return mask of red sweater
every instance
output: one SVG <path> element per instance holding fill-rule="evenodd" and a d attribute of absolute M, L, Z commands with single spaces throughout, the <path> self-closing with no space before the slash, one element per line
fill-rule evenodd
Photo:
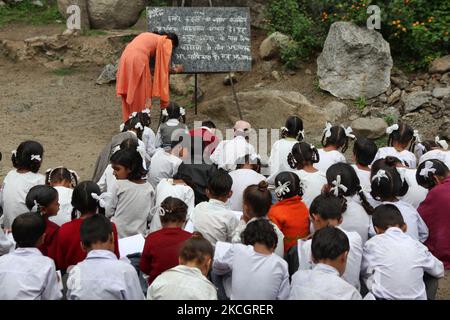
<path fill-rule="evenodd" d="M 183 242 L 192 237 L 191 233 L 185 231 L 180 228 L 165 228 L 152 233 L 147 236 L 140 263 L 140 268 L 143 273 L 149 275 L 148 282 L 150 285 L 156 277 L 165 271 L 178 265 L 179 250 Z"/>
<path fill-rule="evenodd" d="M 446 270 L 450 269 L 450 176 L 443 183 L 430 190 L 425 200 L 419 205 L 418 212 L 426 224 L 429 230 L 429 238 L 424 242 L 434 256 L 443 262 Z"/>
<path fill-rule="evenodd" d="M 80 231 L 81 225 L 84 219 L 80 218 L 64 224 L 60 227 L 57 238 L 55 261 L 57 269 L 62 270 L 67 270 L 68 267 L 76 264 L 86 259 L 87 253 L 81 249 L 81 242 Z M 115 247 L 115 254 L 120 259 L 117 230 L 115 225 L 113 222 L 113 228 Z"/>
<path fill-rule="evenodd" d="M 46 224 L 45 236 L 44 243 L 38 248 L 44 256 L 46 256 L 54 260 L 55 259 L 56 251 L 56 246 L 57 234 L 60 227 L 56 224 L 46 218 L 45 220 Z"/>

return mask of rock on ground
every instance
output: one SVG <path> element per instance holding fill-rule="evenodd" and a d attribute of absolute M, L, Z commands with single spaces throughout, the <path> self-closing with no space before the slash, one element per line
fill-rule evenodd
<path fill-rule="evenodd" d="M 433 91 L 433 97 L 438 98 L 443 98 L 449 96 L 450 96 L 450 87 L 446 87 L 448 88 L 435 88 Z"/>
<path fill-rule="evenodd" d="M 112 82 L 116 81 L 116 76 L 118 68 L 118 64 L 114 64 L 110 64 L 106 65 L 98 79 L 97 78 L 96 84 L 102 85 L 104 84 L 108 84 Z"/>
<path fill-rule="evenodd" d="M 344 99 L 356 99 L 361 96 L 368 98 L 375 97 L 385 92 L 390 86 L 390 78 L 393 61 L 391 56 L 389 43 L 384 40 L 380 33 L 359 27 L 349 22 L 336 22 L 331 26 L 322 52 L 317 61 L 318 65 L 318 70 L 319 84 L 321 89 L 328 91 L 335 96 Z"/>
<path fill-rule="evenodd" d="M 404 96 L 402 100 L 404 104 L 404 109 L 405 113 L 407 113 L 415 111 L 431 101 L 431 92 L 429 91 L 416 91 L 418 92 L 413 92 Z"/>
<path fill-rule="evenodd" d="M 275 58 L 278 58 L 280 54 L 280 50 L 282 46 L 288 43 L 290 38 L 286 35 L 283 34 L 279 32 L 275 32 L 268 37 L 261 43 L 259 51 L 260 53 L 261 58 L 267 60 Z"/>
<path fill-rule="evenodd" d="M 87 0 L 89 14 L 91 26 L 98 29 L 125 29 L 131 27 L 139 20 L 140 14 L 146 7 L 146 0 L 135 0 L 131 1 L 127 0 Z"/>
<path fill-rule="evenodd" d="M 429 71 L 431 73 L 444 73 L 450 71 L 450 55 L 446 55 L 433 61 L 430 66 Z"/>
<path fill-rule="evenodd" d="M 351 123 L 351 127 L 356 134 L 357 135 L 365 137 L 369 139 L 377 139 L 385 135 L 385 132 L 388 126 L 385 120 L 380 118 L 358 118 Z"/>
<path fill-rule="evenodd" d="M 332 123 L 336 122 L 337 120 L 341 118 L 348 113 L 348 107 L 346 104 L 336 101 L 332 101 L 325 106 L 325 110 L 326 116 L 328 121 Z"/>

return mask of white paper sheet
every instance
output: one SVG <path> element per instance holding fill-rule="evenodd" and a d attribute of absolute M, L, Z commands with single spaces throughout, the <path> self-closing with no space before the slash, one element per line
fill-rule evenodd
<path fill-rule="evenodd" d="M 140 253 L 142 253 L 144 246 L 145 242 L 145 238 L 140 234 L 134 236 L 125 238 L 119 239 L 119 249 L 120 255 L 121 257 L 125 257 L 131 254 Z"/>

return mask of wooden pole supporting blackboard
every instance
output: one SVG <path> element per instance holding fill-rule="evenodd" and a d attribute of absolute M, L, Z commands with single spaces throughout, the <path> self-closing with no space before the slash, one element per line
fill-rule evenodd
<path fill-rule="evenodd" d="M 195 115 L 197 115 L 197 107 L 198 91 L 198 79 L 197 72 L 194 77 L 195 85 L 194 99 L 195 109 Z"/>

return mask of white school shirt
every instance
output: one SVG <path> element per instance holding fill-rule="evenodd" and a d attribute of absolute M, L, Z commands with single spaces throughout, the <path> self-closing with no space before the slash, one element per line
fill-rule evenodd
<path fill-rule="evenodd" d="M 246 223 L 243 219 L 239 220 L 239 221 L 238 225 L 233 233 L 231 242 L 234 243 L 242 243 L 241 236 L 242 232 L 244 232 L 248 224 L 259 219 L 265 219 L 269 221 L 274 228 L 275 232 L 277 236 L 277 244 L 274 253 L 281 257 L 282 259 L 284 256 L 284 235 L 276 224 L 274 223 L 266 216 L 267 217 L 259 218 L 253 218 Z"/>
<path fill-rule="evenodd" d="M 155 190 L 161 180 L 165 178 L 172 178 L 178 171 L 179 166 L 181 165 L 182 161 L 181 159 L 171 154 L 160 148 L 155 153 L 151 160 L 151 164 L 150 169 L 148 173 L 148 180 Z"/>
<path fill-rule="evenodd" d="M 370 193 L 371 191 L 371 171 L 368 171 L 357 168 L 359 167 L 355 164 L 353 164 L 352 167 L 354 168 L 357 175 L 360 181 L 360 185 L 363 191 L 367 193 Z"/>
<path fill-rule="evenodd" d="M 102 193 L 110 192 L 112 189 L 117 180 L 115 176 L 114 175 L 114 171 L 111 164 L 110 165 L 109 163 L 100 179 L 97 183 Z"/>
<path fill-rule="evenodd" d="M 183 265 L 179 265 L 166 271 L 157 277 L 148 288 L 147 295 L 147 300 L 185 300 L 189 301 L 194 300 L 217 300 L 217 290 L 211 282 L 201 273 L 200 269 Z"/>
<path fill-rule="evenodd" d="M 351 285 L 340 277 L 338 270 L 331 266 L 319 263 L 311 270 L 300 270 L 295 273 L 292 278 L 291 289 L 289 300 L 362 300 L 360 293 Z"/>
<path fill-rule="evenodd" d="M 290 289 L 288 267 L 287 262 L 274 253 L 267 255 L 255 252 L 254 247 L 249 245 L 237 244 L 231 244 L 223 242 L 216 243 L 215 255 L 213 262 L 213 269 L 217 274 L 222 275 L 232 272 L 230 300 L 285 300 L 288 298 Z"/>
<path fill-rule="evenodd" d="M 147 225 L 151 218 L 151 211 L 154 206 L 155 194 L 153 187 L 147 182 L 140 184 L 134 183 L 128 180 L 118 180 L 111 193 L 111 199 L 107 202 L 106 211 L 106 217 L 110 218 L 116 225 L 119 238 L 124 238 L 139 234 L 145 235 L 147 232 Z"/>
<path fill-rule="evenodd" d="M 292 138 L 284 138 L 286 139 L 281 139 L 277 141 L 272 145 L 271 152 L 268 162 L 269 169 L 270 175 L 268 179 L 269 183 L 273 184 L 276 176 L 280 173 L 286 171 L 291 171 L 293 170 L 290 166 L 288 162 L 288 156 L 292 151 L 294 145 L 300 141 Z"/>
<path fill-rule="evenodd" d="M 404 151 L 399 152 L 393 147 L 384 147 L 379 149 L 375 157 L 373 162 L 374 162 L 379 159 L 383 159 L 387 157 L 387 156 L 391 156 L 395 157 L 399 159 L 411 169 L 415 169 L 417 165 L 417 159 L 415 155 L 411 152 L 407 150 L 402 150 Z"/>
<path fill-rule="evenodd" d="M 363 250 L 363 245 L 362 240 L 360 236 L 357 232 L 350 232 L 346 231 L 339 226 L 337 227 L 345 233 L 349 241 L 350 248 L 347 259 L 346 269 L 342 277 L 342 278 L 359 291 L 360 289 L 360 273 Z M 306 241 L 298 240 L 297 246 L 299 261 L 299 270 L 310 270 L 314 268 L 315 264 L 313 263 L 311 247 L 312 243 L 311 239 Z"/>
<path fill-rule="evenodd" d="M 435 159 L 444 162 L 448 167 L 449 165 L 448 161 L 450 160 L 450 152 L 438 149 L 434 149 L 427 152 L 421 156 L 418 163 L 419 165 L 425 161 Z"/>
<path fill-rule="evenodd" d="M 424 201 L 429 191 L 418 184 L 416 179 L 416 175 L 417 169 L 405 169 L 405 178 L 407 183 L 409 187 L 408 191 L 405 196 L 401 197 L 401 200 L 410 204 L 416 209 L 418 208 L 420 204 Z"/>
<path fill-rule="evenodd" d="M 374 296 L 381 299 L 398 300 L 425 300 L 427 297 L 423 277 L 425 272 L 434 277 L 439 278 L 444 276 L 444 268 L 443 263 L 433 256 L 425 246 L 418 241 L 403 233 L 401 229 L 394 227 L 389 229 L 383 234 L 377 235 L 367 241 L 364 248 L 361 274 L 364 279 L 369 290 Z"/>
<path fill-rule="evenodd" d="M 0 256 L 4 255 L 8 253 L 13 249 L 14 245 L 14 244 L 6 235 L 1 227 L 0 228 Z"/>
<path fill-rule="evenodd" d="M 337 163 L 346 162 L 345 156 L 340 152 L 336 150 L 326 151 L 322 149 L 318 149 L 319 157 L 320 158 L 319 162 L 314 164 L 313 166 L 318 170 L 325 173 L 325 175 L 328 169 L 328 168 Z"/>
<path fill-rule="evenodd" d="M 152 129 L 146 126 L 145 125 L 142 137 L 142 142 L 144 143 L 147 154 L 151 157 L 153 156 L 156 150 L 156 136 Z"/>
<path fill-rule="evenodd" d="M 343 221 L 340 226 L 343 230 L 348 231 L 353 231 L 358 233 L 361 237 L 363 244 L 366 242 L 369 236 L 369 230 L 371 223 L 371 218 L 362 206 L 358 195 L 355 195 L 351 197 L 345 197 L 347 201 L 347 208 L 343 215 Z"/>
<path fill-rule="evenodd" d="M 172 179 L 162 179 L 158 185 L 156 191 L 156 198 L 155 207 L 159 207 L 164 200 L 169 197 L 177 198 L 183 201 L 188 207 L 188 209 L 186 221 L 189 222 L 191 218 L 195 205 L 195 197 L 194 192 L 192 188 L 186 185 L 182 184 L 174 184 Z M 153 216 L 149 229 L 149 233 L 152 233 L 162 229 L 162 226 L 160 216 L 157 214 Z"/>
<path fill-rule="evenodd" d="M 400 211 L 407 226 L 406 234 L 410 235 L 414 239 L 419 241 L 423 243 L 427 240 L 429 232 L 428 228 L 418 212 L 412 205 L 401 200 L 395 202 L 384 202 L 381 204 L 390 204 L 396 206 Z"/>
<path fill-rule="evenodd" d="M 62 297 L 61 289 L 53 260 L 47 257 L 43 256 L 39 249 L 35 248 L 18 248 L 13 252 L 0 257 L 0 300 L 60 300 Z"/>
<path fill-rule="evenodd" d="M 71 221 L 71 216 L 73 209 L 71 202 L 72 199 L 73 189 L 60 186 L 56 186 L 55 188 L 58 192 L 60 208 L 56 216 L 50 217 L 49 220 L 55 223 L 60 226 L 65 223 Z"/>
<path fill-rule="evenodd" d="M 75 266 L 70 270 L 67 285 L 68 290 L 66 295 L 68 300 L 145 300 L 136 270 L 131 264 L 118 260 L 115 254 L 107 250 L 92 250 L 87 255 L 86 259 Z"/>
<path fill-rule="evenodd" d="M 9 172 L 3 181 L 2 194 L 2 203 L 4 219 L 3 222 L 5 229 L 10 229 L 15 218 L 20 215 L 30 211 L 25 204 L 25 200 L 28 193 L 31 188 L 38 185 L 45 185 L 45 176 L 40 174 L 31 172 L 23 173 L 18 173 L 15 168 Z"/>
<path fill-rule="evenodd" d="M 264 176 L 251 169 L 240 169 L 230 172 L 230 176 L 232 177 L 233 181 L 232 190 L 233 194 L 229 201 L 232 210 L 237 211 L 243 211 L 243 195 L 246 188 L 251 185 L 258 185 L 261 181 L 265 181 L 266 179 Z"/>
<path fill-rule="evenodd" d="M 303 170 L 295 170 L 294 172 L 299 176 L 301 183 L 303 191 L 302 199 L 305 204 L 309 208 L 314 199 L 321 194 L 323 186 L 328 183 L 326 177 L 325 173 L 318 171 L 313 173 L 307 172 Z"/>
<path fill-rule="evenodd" d="M 220 168 L 229 171 L 236 170 L 237 161 L 247 155 L 252 155 L 256 156 L 256 152 L 254 147 L 250 144 L 249 144 L 245 138 L 241 136 L 238 136 L 233 139 L 221 141 L 216 148 L 214 152 L 210 157 L 210 160 Z"/>
<path fill-rule="evenodd" d="M 202 202 L 195 207 L 192 217 L 193 227 L 194 225 L 194 231 L 200 232 L 203 236 L 206 239 L 214 246 L 217 241 L 231 242 L 233 233 L 239 222 L 236 216 L 231 210 L 227 204 L 215 199 L 211 199 L 207 202 Z"/>

